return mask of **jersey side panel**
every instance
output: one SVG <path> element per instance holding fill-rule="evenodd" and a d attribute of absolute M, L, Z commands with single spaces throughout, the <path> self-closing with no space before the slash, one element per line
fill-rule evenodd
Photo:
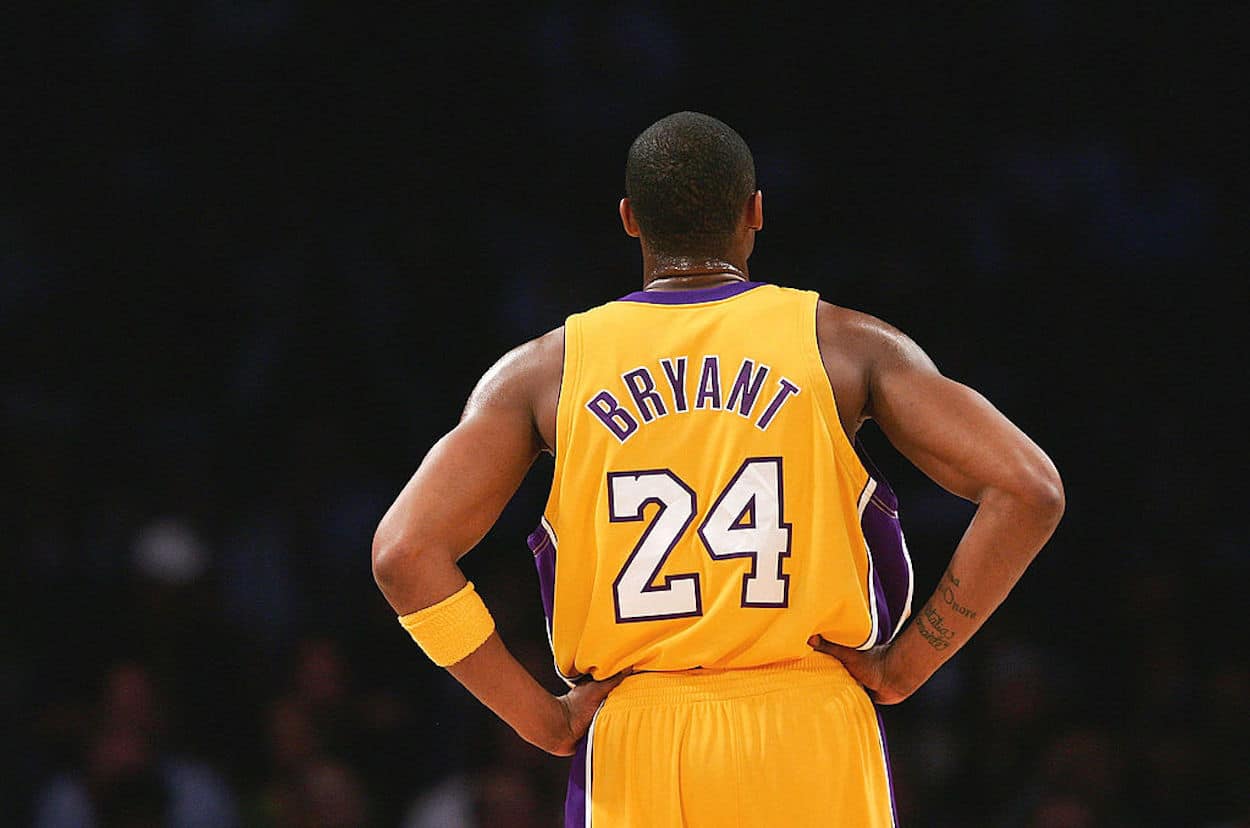
<path fill-rule="evenodd" d="M 849 442 L 841 425 L 837 403 L 821 357 L 814 315 L 820 297 L 811 293 L 811 307 L 803 309 L 801 324 L 807 325 L 813 333 L 807 341 L 813 388 L 823 421 L 834 447 L 837 462 L 861 492 L 856 504 L 863 554 L 856 554 L 857 573 L 864 584 L 868 611 L 872 622 L 868 637 L 857 645 L 847 641 L 841 643 L 866 649 L 893 640 L 910 615 L 914 586 L 914 574 L 900 519 L 898 499 L 889 483 L 868 457 L 862 444 Z"/>

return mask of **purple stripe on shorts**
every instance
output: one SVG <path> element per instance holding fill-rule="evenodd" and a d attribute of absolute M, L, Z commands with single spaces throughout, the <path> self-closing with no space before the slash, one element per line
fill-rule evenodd
<path fill-rule="evenodd" d="M 862 463 L 877 485 L 861 519 L 861 526 L 872 559 L 873 571 L 873 588 L 877 603 L 879 624 L 876 643 L 883 643 L 889 640 L 903 615 L 912 586 L 912 573 L 907 560 L 903 533 L 898 514 L 898 499 L 889 484 L 865 452 L 861 444 L 856 442 L 855 449 Z"/>
<path fill-rule="evenodd" d="M 695 304 L 720 300 L 732 297 L 760 286 L 765 282 L 733 282 L 711 288 L 669 291 L 637 291 L 622 297 L 619 301 L 625 301 L 666 305 Z"/>
<path fill-rule="evenodd" d="M 572 760 L 565 803 L 564 828 L 585 828 L 588 822 L 586 803 L 586 773 L 588 738 L 584 736 L 579 742 Z"/>
<path fill-rule="evenodd" d="M 893 775 L 888 746 L 884 723 L 878 710 L 875 711 L 879 731 L 883 755 L 885 762 L 885 768 L 889 790 L 892 825 L 897 828 L 898 824 L 898 818 L 893 779 Z"/>

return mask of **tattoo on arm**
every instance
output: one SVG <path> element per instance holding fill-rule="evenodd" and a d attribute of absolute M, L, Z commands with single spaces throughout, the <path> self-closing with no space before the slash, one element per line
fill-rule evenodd
<path fill-rule="evenodd" d="M 943 625 L 943 617 L 930 602 L 925 607 L 921 615 L 916 618 L 915 625 L 924 640 L 932 647 L 937 650 L 947 649 L 954 637 L 954 631 Z"/>
<path fill-rule="evenodd" d="M 960 585 L 960 580 L 948 571 L 945 576 L 945 580 L 949 582 L 940 585 L 936 596 L 945 606 L 949 611 L 972 620 L 977 620 L 978 613 L 966 605 L 959 603 L 957 589 Z"/>
<path fill-rule="evenodd" d="M 978 612 L 959 602 L 957 589 L 960 585 L 960 580 L 948 571 L 936 592 L 915 620 L 916 628 L 924 640 L 936 650 L 944 650 L 954 643 L 956 632 L 949 625 L 950 613 L 973 621 L 978 618 Z"/>

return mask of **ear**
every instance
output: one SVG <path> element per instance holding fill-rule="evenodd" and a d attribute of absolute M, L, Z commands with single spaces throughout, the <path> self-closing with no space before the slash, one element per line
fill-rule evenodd
<path fill-rule="evenodd" d="M 619 213 L 625 233 L 631 237 L 640 238 L 640 231 L 634 215 L 628 198 L 622 198 L 618 206 Z"/>
<path fill-rule="evenodd" d="M 763 226 L 763 213 L 762 190 L 756 190 L 748 200 L 746 207 L 746 211 L 745 218 L 748 229 L 755 231 L 761 230 Z"/>

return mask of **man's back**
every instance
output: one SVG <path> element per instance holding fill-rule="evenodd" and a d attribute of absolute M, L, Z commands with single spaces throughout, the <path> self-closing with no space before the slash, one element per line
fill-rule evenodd
<path fill-rule="evenodd" d="M 637 293 L 570 318 L 564 330 L 564 357 L 555 435 L 556 471 L 542 527 L 530 538 L 543 582 L 557 665 L 567 677 L 632 671 L 752 667 L 810 655 L 809 638 L 815 634 L 850 647 L 866 648 L 892 638 L 910 610 L 911 574 L 892 496 L 883 480 L 871 478 L 843 431 L 816 340 L 816 294 L 749 281 L 708 290 Z"/>

